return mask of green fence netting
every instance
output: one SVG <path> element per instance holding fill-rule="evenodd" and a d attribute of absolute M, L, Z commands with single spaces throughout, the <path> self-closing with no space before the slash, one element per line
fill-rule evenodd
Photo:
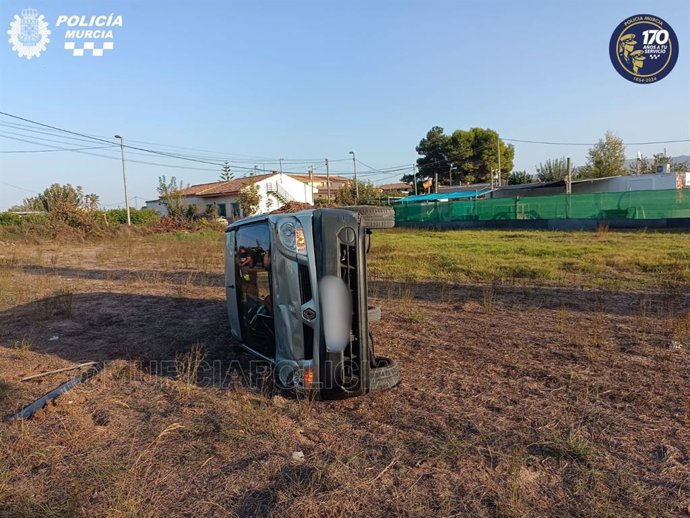
<path fill-rule="evenodd" d="M 516 198 L 483 199 L 466 201 L 418 203 L 401 203 L 395 206 L 396 222 L 433 222 L 550 219 L 594 219 L 599 220 L 622 219 L 645 219 L 690 218 L 690 189 L 674 189 L 669 190 L 614 192 L 571 195 L 535 196 Z"/>

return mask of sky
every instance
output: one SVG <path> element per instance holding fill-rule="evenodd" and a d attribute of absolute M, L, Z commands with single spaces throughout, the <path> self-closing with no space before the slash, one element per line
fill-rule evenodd
<path fill-rule="evenodd" d="M 401 172 L 378 172 L 396 166 L 411 166 L 417 157 L 415 146 L 432 126 L 442 126 L 447 132 L 474 127 L 493 128 L 503 138 L 570 143 L 594 143 L 611 129 L 627 143 L 690 139 L 690 2 L 686 0 L 622 1 L 376 0 L 270 0 L 176 2 L 121 0 L 0 0 L 0 23 L 4 35 L 0 48 L 0 112 L 103 139 L 109 142 L 74 140 L 68 135 L 0 115 L 0 211 L 56 182 L 82 186 L 85 192 L 98 194 L 104 207 L 124 206 L 120 152 L 112 136 L 122 134 L 125 144 L 200 160 L 184 160 L 125 148 L 130 206 L 155 198 L 159 175 L 174 176 L 189 184 L 217 181 L 222 160 L 230 160 L 235 176 L 245 175 L 248 169 L 280 169 L 303 173 L 310 166 L 323 173 L 325 157 L 331 160 L 331 173 L 352 175 L 351 151 L 355 151 L 359 176 L 379 184 L 398 180 Z M 623 79 L 612 67 L 607 49 L 615 26 L 633 14 L 650 14 L 663 18 L 676 32 L 681 50 L 675 68 L 665 79 L 641 86 Z M 93 16 L 122 15 L 122 27 L 113 27 L 114 48 L 99 56 L 76 57 L 63 48 L 67 26 L 55 26 L 59 16 Z M 30 60 L 17 56 L 5 35 L 14 16 L 31 7 L 46 17 L 52 32 L 46 51 Z M 515 168 L 534 173 L 536 165 L 552 157 L 571 156 L 575 165 L 584 164 L 588 146 L 515 143 Z M 627 146 L 627 157 L 665 151 L 670 155 L 690 154 L 690 142 Z M 48 148 L 107 147 L 79 152 Z"/>

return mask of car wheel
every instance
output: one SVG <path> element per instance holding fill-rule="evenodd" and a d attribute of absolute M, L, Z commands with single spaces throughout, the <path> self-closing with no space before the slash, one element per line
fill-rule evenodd
<path fill-rule="evenodd" d="M 399 366 L 397 362 L 391 359 L 384 357 L 378 357 L 375 361 L 376 367 L 370 367 L 370 377 L 369 381 L 370 385 L 370 391 L 377 391 L 391 388 L 397 385 L 400 381 L 400 377 Z"/>
<path fill-rule="evenodd" d="M 355 212 L 357 212 L 362 218 L 362 222 L 366 228 L 376 229 L 391 228 L 395 226 L 395 214 L 393 208 L 381 206 L 355 205 L 357 206 L 345 206 L 340 208 Z"/>

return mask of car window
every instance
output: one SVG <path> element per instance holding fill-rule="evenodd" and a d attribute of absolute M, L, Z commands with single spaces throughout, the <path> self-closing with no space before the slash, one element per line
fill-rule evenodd
<path fill-rule="evenodd" d="M 270 235 L 268 223 L 264 222 L 240 227 L 237 232 L 235 245 L 236 279 L 238 310 L 243 340 L 246 345 L 271 358 L 275 356 L 275 339 L 271 282 L 270 245 Z"/>

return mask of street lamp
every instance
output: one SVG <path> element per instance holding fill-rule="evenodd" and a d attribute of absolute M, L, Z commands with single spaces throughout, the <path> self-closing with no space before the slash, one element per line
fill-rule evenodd
<path fill-rule="evenodd" d="M 123 141 L 123 137 L 119 135 L 115 135 L 114 138 L 121 140 L 120 141 L 122 164 L 123 179 L 124 183 L 125 202 L 127 217 L 127 222 L 128 226 L 131 226 L 130 208 L 129 207 L 127 187 L 127 181 L 125 168 L 124 147 Z"/>
<path fill-rule="evenodd" d="M 355 190 L 355 205 L 358 201 L 359 191 L 357 179 L 356 159 L 354 151 L 348 151 L 350 152 L 348 153 L 352 155 L 353 165 L 354 174 Z"/>

